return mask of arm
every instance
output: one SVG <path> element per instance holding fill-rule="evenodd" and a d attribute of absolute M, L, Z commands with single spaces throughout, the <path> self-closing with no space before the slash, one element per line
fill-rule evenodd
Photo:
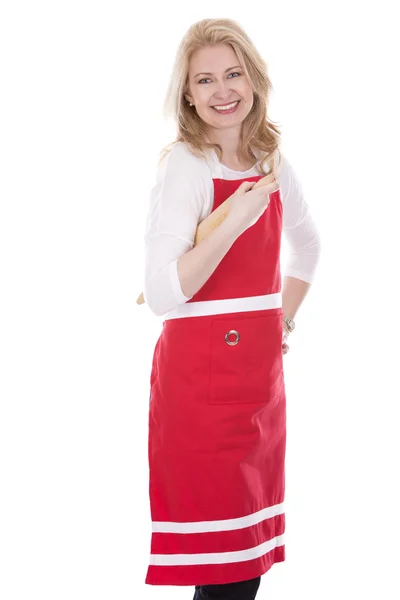
<path fill-rule="evenodd" d="M 284 277 L 282 292 L 282 300 L 283 314 L 291 319 L 294 319 L 301 304 L 306 296 L 311 284 L 299 279 L 288 276 Z M 284 327 L 287 333 L 288 332 L 286 324 L 284 322 Z"/>
<path fill-rule="evenodd" d="M 173 309 L 178 305 L 187 302 L 204 285 L 242 231 L 228 217 L 198 245 L 192 248 L 189 242 L 171 235 L 162 234 L 156 239 L 157 247 L 152 246 L 153 256 L 149 257 L 147 250 L 148 275 L 145 279 L 144 295 L 147 303 L 154 314 L 160 316 Z M 150 264 L 156 265 L 158 263 L 164 263 L 158 268 L 153 276 L 149 278 Z M 158 256 L 158 261 L 154 260 Z"/>
<path fill-rule="evenodd" d="M 149 307 L 158 317 L 188 301 L 207 280 L 235 240 L 236 232 L 229 219 L 222 229 L 208 240 L 204 240 L 194 248 L 194 242 L 198 223 L 204 221 L 211 211 L 213 195 L 213 184 L 209 167 L 197 157 L 193 156 L 182 143 L 173 148 L 158 172 L 156 186 L 152 189 L 146 232 L 144 296 Z"/>
<path fill-rule="evenodd" d="M 230 209 L 232 196 L 231 196 L 226 200 L 215 210 L 204 219 L 197 227 L 194 242 L 194 246 L 196 246 L 224 221 L 228 215 Z M 253 187 L 253 189 L 272 182 L 273 175 L 269 174 L 258 181 Z M 175 280 L 175 287 L 179 295 L 182 296 L 182 291 L 180 286 L 176 280 L 178 278 L 175 267 L 172 273 L 172 276 Z M 143 304 L 145 301 L 143 292 L 137 299 L 137 304 Z M 232 227 L 225 228 L 227 235 L 227 241 L 229 242 L 230 233 L 232 232 Z M 182 251 L 178 253 L 181 255 L 189 250 L 182 245 Z M 186 240 L 189 247 L 193 244 L 190 240 Z M 206 281 L 215 269 L 215 266 L 212 271 L 206 277 Z M 194 294 L 189 297 L 185 297 L 185 301 L 191 298 Z M 178 254 L 175 249 L 174 254 Z M 181 276 L 186 277 L 185 273 Z M 204 281 L 200 288 L 206 282 Z"/>
<path fill-rule="evenodd" d="M 187 296 L 193 297 L 197 292 L 207 281 L 242 231 L 231 219 L 227 218 L 194 248 L 179 258 L 177 265 L 178 275 L 183 293 Z"/>
<path fill-rule="evenodd" d="M 320 256 L 321 248 L 319 233 L 310 213 L 309 208 L 305 200 L 301 184 L 294 170 L 287 159 L 283 157 L 281 168 L 280 183 L 282 195 L 283 213 L 283 231 L 291 249 L 288 264 L 285 269 L 282 293 L 284 315 L 292 319 L 295 317 L 311 286 Z"/>

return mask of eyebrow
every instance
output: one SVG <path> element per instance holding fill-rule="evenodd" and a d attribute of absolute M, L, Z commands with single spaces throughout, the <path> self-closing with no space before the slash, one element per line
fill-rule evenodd
<path fill-rule="evenodd" d="M 195 74 L 193 78 L 195 78 L 200 75 L 212 75 L 213 73 L 206 72 L 202 72 L 202 73 Z M 225 73 L 233 69 L 242 68 L 241 65 L 237 65 L 229 68 L 225 70 Z"/>

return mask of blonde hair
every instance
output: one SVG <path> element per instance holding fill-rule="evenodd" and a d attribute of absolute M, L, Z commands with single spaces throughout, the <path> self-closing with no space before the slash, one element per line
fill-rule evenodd
<path fill-rule="evenodd" d="M 214 148 L 220 160 L 222 159 L 222 148 L 220 144 L 208 142 L 206 138 L 207 125 L 190 106 L 184 95 L 189 92 L 189 65 L 192 54 L 198 49 L 219 44 L 229 44 L 235 52 L 244 72 L 252 87 L 254 96 L 252 109 L 242 124 L 239 149 L 239 156 L 248 161 L 259 159 L 259 168 L 262 174 L 266 175 L 265 163 L 267 163 L 271 172 L 275 172 L 276 166 L 282 161 L 279 149 L 280 131 L 267 116 L 269 97 L 273 88 L 267 72 L 267 65 L 244 30 L 236 21 L 229 19 L 203 19 L 193 24 L 183 37 L 178 48 L 164 103 L 164 117 L 173 117 L 178 130 L 176 139 L 162 150 L 160 161 L 168 154 L 172 146 L 178 142 L 185 142 L 193 153 L 198 156 L 204 156 L 205 149 Z M 259 151 L 259 157 L 256 156 L 252 149 Z"/>

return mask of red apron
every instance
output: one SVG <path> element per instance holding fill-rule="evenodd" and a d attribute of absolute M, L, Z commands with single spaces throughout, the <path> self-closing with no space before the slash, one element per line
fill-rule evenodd
<path fill-rule="evenodd" d="M 150 560 L 145 583 L 156 585 L 205 585 L 230 583 L 255 578 L 267 572 L 274 563 L 285 560 L 284 532 L 285 526 L 284 512 L 286 427 L 286 403 L 282 356 L 282 309 L 280 259 L 282 205 L 279 189 L 270 195 L 270 204 L 261 217 L 238 238 L 205 284 L 191 300 L 177 308 L 165 321 L 154 351 L 150 382 L 151 392 L 149 411 L 149 488 L 152 524 Z M 262 175 L 238 180 L 214 179 L 214 210 L 235 191 L 242 181 L 257 181 Z"/>

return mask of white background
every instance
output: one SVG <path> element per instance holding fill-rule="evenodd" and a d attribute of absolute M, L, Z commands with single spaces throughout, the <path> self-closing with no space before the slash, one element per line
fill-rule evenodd
<path fill-rule="evenodd" d="M 257 600 L 399 598 L 399 525 L 398 350 L 395 343 L 398 326 L 398 259 L 399 157 L 398 28 L 394 13 L 396 3 L 289 1 L 139 3 L 117 1 L 21 2 L 3 2 L 0 14 L 1 153 L 0 284 L 1 288 L 0 541 L 0 595 L 3 600 L 125 600 L 192 600 L 194 588 L 147 586 L 144 581 L 149 559 L 151 526 L 148 496 L 147 427 L 151 359 L 163 320 L 135 302 L 143 287 L 144 227 L 159 151 L 175 137 L 174 125 L 162 119 L 162 104 L 177 45 L 191 23 L 206 17 L 228 17 L 240 21 L 268 63 L 274 90 L 268 115 L 282 128 L 282 148 L 297 172 L 322 239 L 323 252 L 314 284 L 296 316 L 297 327 L 284 360 L 288 405 L 286 562 L 274 566 L 263 578 Z"/>

